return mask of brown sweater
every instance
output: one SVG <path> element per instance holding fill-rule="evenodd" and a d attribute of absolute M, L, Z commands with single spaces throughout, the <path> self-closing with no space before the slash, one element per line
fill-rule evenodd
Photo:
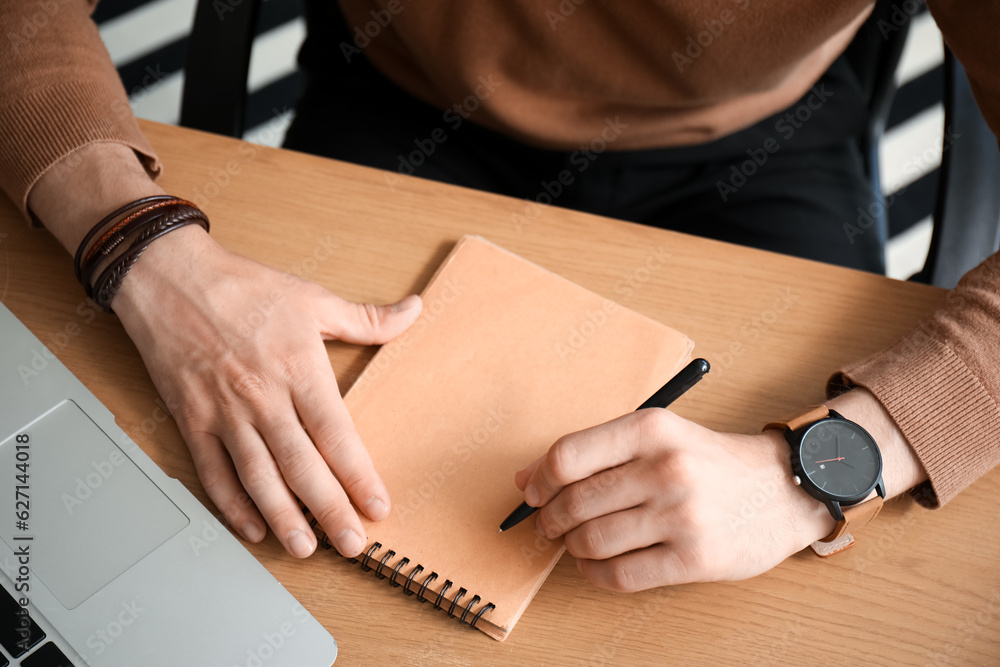
<path fill-rule="evenodd" d="M 409 0 L 340 0 L 348 24 L 358 28 L 357 46 L 391 80 L 421 99 L 446 110 L 475 94 L 482 78 L 502 83 L 480 97 L 475 121 L 535 145 L 570 149 L 599 135 L 608 117 L 619 116 L 630 125 L 615 149 L 673 146 L 707 141 L 748 126 L 788 106 L 805 93 L 846 46 L 871 9 L 871 0 L 702 0 L 639 2 L 616 0 L 440 0 L 411 5 Z M 1000 365 L 1000 259 L 993 257 L 967 276 L 949 296 L 947 304 L 898 345 L 836 375 L 830 388 L 842 383 L 866 386 L 881 400 L 919 456 L 930 477 L 930 492 L 921 496 L 930 506 L 945 502 L 1000 462 Z M 118 142 L 132 147 L 154 177 L 161 165 L 131 115 L 126 97 L 90 16 L 94 0 L 53 0 L 49 3 L 0 0 L 0 114 L 0 186 L 26 214 L 27 194 L 41 175 L 61 158 L 92 142 Z M 989 0 L 927 0 L 948 42 L 965 65 L 979 102 L 994 131 L 1000 131 L 1000 53 L 1000 4 Z"/>

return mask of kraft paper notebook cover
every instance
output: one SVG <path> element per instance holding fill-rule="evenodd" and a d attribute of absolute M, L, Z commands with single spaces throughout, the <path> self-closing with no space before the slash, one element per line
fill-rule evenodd
<path fill-rule="evenodd" d="M 557 438 L 632 411 L 684 366 L 694 346 L 688 338 L 665 325 L 634 312 L 477 237 L 463 237 L 423 291 L 423 312 L 411 328 L 377 353 L 344 399 L 392 499 L 391 517 L 381 522 L 365 522 L 369 547 L 359 564 L 411 596 L 417 595 L 497 640 L 505 639 L 563 552 L 562 541 L 548 542 L 535 533 L 533 517 L 499 535 L 497 526 L 524 498 L 513 483 L 513 474 L 545 452 Z"/>

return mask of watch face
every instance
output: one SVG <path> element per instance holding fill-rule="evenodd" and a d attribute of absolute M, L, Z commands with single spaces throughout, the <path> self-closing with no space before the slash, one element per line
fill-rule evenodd
<path fill-rule="evenodd" d="M 799 462 L 802 472 L 809 481 L 825 494 L 850 501 L 866 497 L 875 486 L 880 476 L 882 464 L 879 451 L 873 439 L 856 423 L 835 419 L 825 419 L 817 422 L 808 428 L 802 436 L 799 449 Z"/>

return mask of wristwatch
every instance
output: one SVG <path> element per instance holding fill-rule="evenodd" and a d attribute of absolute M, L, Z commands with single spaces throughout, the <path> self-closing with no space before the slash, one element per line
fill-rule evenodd
<path fill-rule="evenodd" d="M 837 523 L 832 534 L 810 545 L 819 556 L 827 557 L 853 546 L 855 540 L 847 528 L 864 526 L 877 516 L 882 507 L 885 491 L 882 475 L 882 458 L 877 444 L 864 428 L 825 406 L 813 406 L 793 418 L 769 423 L 764 428 L 782 428 L 786 439 L 791 448 L 791 465 L 794 476 L 793 481 L 813 497 L 824 503 Z"/>

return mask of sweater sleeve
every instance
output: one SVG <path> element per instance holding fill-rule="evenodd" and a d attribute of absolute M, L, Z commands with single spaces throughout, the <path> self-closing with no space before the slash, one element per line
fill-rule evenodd
<path fill-rule="evenodd" d="M 85 0 L 42 0 L 36 3 L 17 0 L 0 0 L 0 23 L 4 33 L 0 41 L 0 186 L 26 216 L 30 216 L 27 206 L 28 194 L 38 179 L 58 161 L 86 145 L 103 142 L 121 143 L 132 148 L 152 178 L 162 170 L 159 161 L 132 114 L 125 91 L 90 15 L 96 2 Z"/>
<path fill-rule="evenodd" d="M 880 400 L 915 451 L 930 479 L 912 491 L 918 501 L 929 508 L 942 505 L 1000 463 L 1000 264 L 999 252 L 965 275 L 940 308 L 895 345 L 833 375 L 827 388 L 830 395 L 853 385 L 865 387 Z M 979 107 L 995 134 L 1000 134 L 1000 44 L 997 31 L 1000 24 L 1000 4 L 990 0 L 927 0 L 928 6 L 948 45 L 964 65 Z"/>
<path fill-rule="evenodd" d="M 892 347 L 841 371 L 831 378 L 828 389 L 831 396 L 843 388 L 855 385 L 865 387 L 880 400 L 914 450 L 929 476 L 929 481 L 913 490 L 915 498 L 928 508 L 943 505 L 981 476 L 1000 464 L 1000 270 L 1000 253 L 996 253 L 966 275 L 937 310 Z"/>

